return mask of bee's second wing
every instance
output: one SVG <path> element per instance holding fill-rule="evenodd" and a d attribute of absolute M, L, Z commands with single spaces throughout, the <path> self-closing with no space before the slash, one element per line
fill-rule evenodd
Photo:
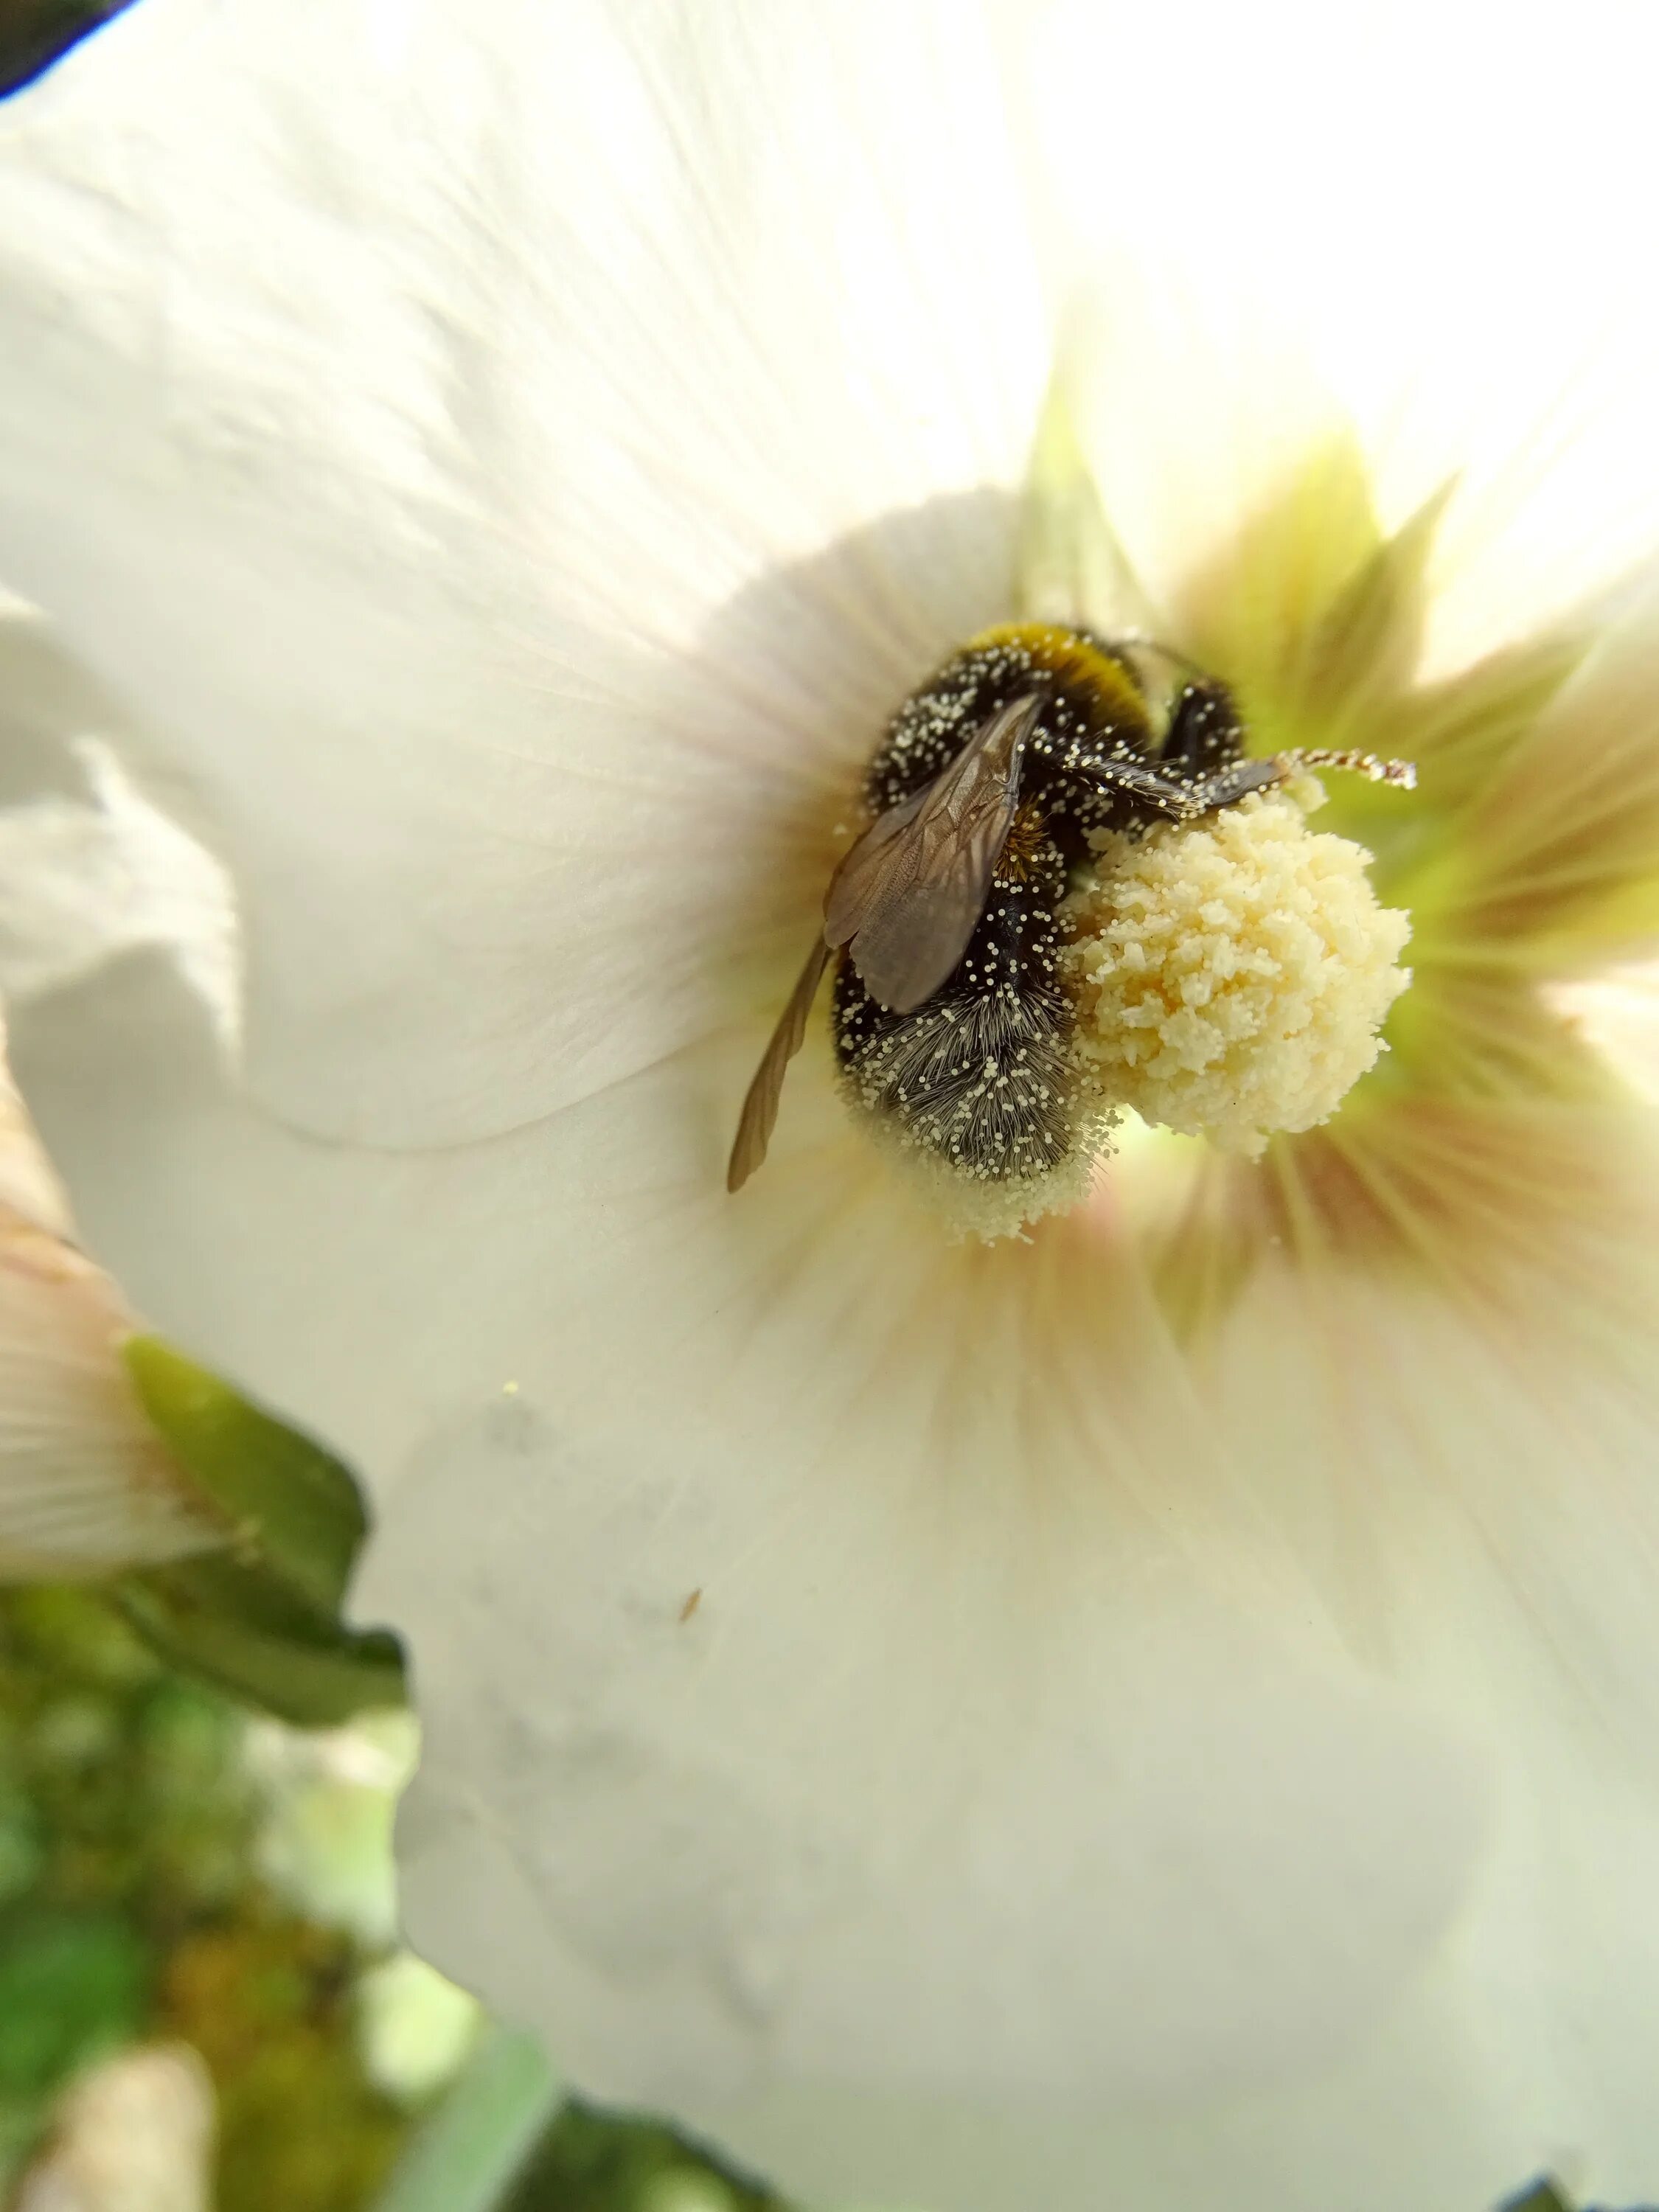
<path fill-rule="evenodd" d="M 1024 748 L 1044 701 L 1041 693 L 1024 695 L 985 719 L 952 762 L 922 791 L 882 816 L 846 855 L 826 894 L 824 939 L 832 947 L 846 945 L 857 971 L 878 1002 L 896 1012 L 910 1012 L 939 989 L 959 963 L 984 908 L 992 878 L 1017 809 Z"/>
<path fill-rule="evenodd" d="M 727 1190 L 735 1193 L 763 1161 L 776 1120 L 781 1088 L 788 1063 L 803 1042 L 810 1010 L 830 957 L 830 949 L 820 935 L 814 942 L 790 999 L 778 1021 L 744 1100 L 727 1169 Z"/>

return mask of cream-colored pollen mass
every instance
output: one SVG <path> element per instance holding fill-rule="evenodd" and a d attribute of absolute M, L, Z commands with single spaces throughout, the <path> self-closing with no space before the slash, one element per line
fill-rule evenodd
<path fill-rule="evenodd" d="M 1351 840 L 1308 829 L 1305 805 L 1323 795 L 1305 788 L 1255 795 L 1199 824 L 1158 828 L 1139 841 L 1103 839 L 1095 880 L 1073 895 L 1065 909 L 1061 976 L 1078 1008 L 1074 1055 L 1101 1094 L 1152 1122 L 1253 1155 L 1273 1132 L 1304 1130 L 1326 1120 L 1383 1048 L 1377 1033 L 1389 1007 L 1411 979 L 1395 962 L 1410 933 L 1409 915 L 1379 906 L 1365 872 L 1370 856 Z"/>

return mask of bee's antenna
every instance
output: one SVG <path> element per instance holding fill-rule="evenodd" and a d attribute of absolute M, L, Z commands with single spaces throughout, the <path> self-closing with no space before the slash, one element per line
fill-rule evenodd
<path fill-rule="evenodd" d="M 1415 789 L 1417 781 L 1416 764 L 1408 761 L 1386 760 L 1361 750 L 1330 749 L 1293 749 L 1276 756 L 1288 775 L 1297 769 L 1327 769 L 1357 774 L 1369 781 L 1407 790 Z"/>

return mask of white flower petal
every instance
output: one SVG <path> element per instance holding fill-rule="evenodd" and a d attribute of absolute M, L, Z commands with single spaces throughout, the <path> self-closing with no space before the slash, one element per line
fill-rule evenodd
<path fill-rule="evenodd" d="M 118 1341 L 134 1325 L 110 1281 L 74 1248 L 64 1194 L 21 1106 L 0 1056 L 0 1577 L 91 1575 L 178 1556 L 220 1540 L 220 1530 L 189 1500 L 185 1481 L 146 1420 L 118 1358 Z M 59 985 L 132 944 L 189 940 L 191 963 L 214 941 L 198 897 L 206 857 L 166 818 L 138 798 L 105 754 L 88 733 L 111 726 L 107 701 L 64 657 L 33 609 L 0 601 L 0 789 L 23 803 L 0 807 L 0 984 L 15 993 Z"/>
<path fill-rule="evenodd" d="M 1539 1712 L 1540 1737 L 1576 1732 L 1589 1765 L 1605 1759 L 1632 1792 L 1659 1787 L 1659 1642 L 1651 1600 L 1659 1566 L 1659 1502 L 1650 1474 L 1659 1399 L 1651 1344 L 1659 1170 L 1650 1160 L 1645 1180 L 1626 1176 L 1626 1241 L 1610 1220 L 1565 1237 L 1552 1224 L 1528 1259 L 1517 1243 L 1507 1254 L 1504 1305 L 1489 1303 L 1445 1255 L 1436 1279 L 1396 1279 L 1302 1251 L 1295 1264 L 1258 1267 L 1200 1373 L 1218 1416 L 1253 1437 L 1248 1478 L 1343 1620 L 1349 1645 L 1483 1733 L 1522 1700 Z"/>
<path fill-rule="evenodd" d="M 1428 651 L 1431 666 L 1458 666 L 1604 590 L 1651 547 L 1659 472 L 1650 398 L 1659 370 L 1659 303 L 1640 278 L 1659 167 L 1647 106 L 1654 55 L 1651 17 L 1621 0 L 1598 0 L 1565 22 L 1540 14 L 1515 18 L 1497 38 L 1486 7 L 1285 0 L 1233 12 L 1196 0 L 1133 9 L 1063 0 L 1034 51 L 1028 136 L 1050 212 L 1049 258 L 1062 271 L 1096 270 L 1097 307 L 1077 370 L 1079 421 L 1119 539 L 1166 623 L 1193 572 L 1304 456 L 1310 428 L 1351 426 L 1371 463 L 1383 522 L 1395 528 L 1452 478 L 1459 489 L 1443 527 Z"/>
<path fill-rule="evenodd" d="M 528 0 L 404 14 L 389 44 L 382 9 L 146 0 L 0 119 L 0 313 L 17 431 L 0 437 L 0 560 L 125 701 L 158 720 L 197 775 L 247 900 L 251 1066 L 283 1109 L 316 1125 L 416 1142 L 511 1127 L 643 1065 L 721 1018 L 715 970 L 777 920 L 780 852 L 828 826 L 880 714 L 956 639 L 1007 607 L 1007 490 L 1018 481 L 1049 362 L 1048 325 L 1024 232 L 989 42 L 975 10 L 872 1 L 787 20 L 742 6 L 542 9 Z"/>
<path fill-rule="evenodd" d="M 11 1082 L 0 1050 L 0 1207 L 23 1221 L 64 1237 L 70 1234 L 68 1206 L 60 1182 L 40 1145 Z"/>
<path fill-rule="evenodd" d="M 222 1540 L 222 1531 L 191 1502 L 179 1471 L 146 1421 L 118 1357 L 118 1341 L 131 1326 L 106 1277 L 58 1236 L 0 1204 L 0 1577 L 9 1579 L 85 1576 L 177 1557 Z"/>
<path fill-rule="evenodd" d="M 546 2031 L 580 2079 L 602 2094 L 686 2109 L 765 2077 L 906 2087 L 935 2095 L 1110 2104 L 1304 2066 L 1372 2013 L 1445 1911 L 1474 1808 L 1456 1756 L 1358 1697 L 1300 1674 L 1240 1628 L 1226 1600 L 1086 1523 L 1033 1542 L 1012 1514 L 981 1513 L 975 1537 L 943 1523 L 931 1556 L 915 1540 L 915 1498 L 871 1494 L 855 1431 L 839 1494 L 828 1500 L 799 1480 L 753 1535 L 739 1470 L 726 1493 L 665 1449 L 656 1477 L 586 1457 L 523 1393 L 466 1433 L 449 1435 L 404 1488 L 368 1586 L 415 1627 L 428 1746 L 404 1853 L 404 1907 L 415 1942 Z M 515 1863 L 538 1941 L 490 1900 L 489 1868 L 503 1849 Z M 546 1584 L 506 1571 L 528 1549 L 561 1563 Z M 943 1480 L 983 1491 L 992 1473 L 965 1452 Z M 477 1515 L 456 1529 L 458 1492 Z"/>
<path fill-rule="evenodd" d="M 361 1605 L 410 1633 L 428 1746 L 404 1846 L 415 1935 L 438 1963 L 543 2024 L 592 2087 L 712 2108 L 754 2083 L 906 2085 L 927 2099 L 1097 2103 L 1262 2078 L 1355 2039 L 1424 1960 L 1468 1873 L 1478 1830 L 1481 1757 L 1341 1666 L 1308 1597 L 1289 1595 L 1257 1517 L 1241 1520 L 1130 1267 L 1103 1269 L 1078 1308 L 1036 1247 L 972 1263 L 908 1222 L 833 1126 L 796 1127 L 769 1166 L 777 1202 L 764 1213 L 711 1195 L 719 1141 L 696 1109 L 708 1072 L 688 1060 L 488 1148 L 390 1156 L 312 1145 L 252 1112 L 224 1088 L 202 1016 L 152 958 L 136 958 L 25 1012 L 18 1054 L 93 1234 L 182 1341 L 357 1450 L 383 1509 Z M 1103 1345 L 1125 1370 L 1110 1407 L 1091 1402 Z M 97 1103 L 115 1065 L 125 1097 L 118 1133 Z"/>
<path fill-rule="evenodd" d="M 201 847 L 143 797 L 108 749 L 89 739 L 77 748 L 94 802 L 46 798 L 0 811 L 0 989 L 19 1000 L 64 982 L 136 946 L 157 943 L 179 947 L 198 989 L 228 1023 L 234 1018 L 234 928 L 226 878 Z"/>
<path fill-rule="evenodd" d="M 1399 2212 L 1402 2204 L 1442 2212 L 1492 2206 L 1542 2173 L 1559 2174 L 1576 2202 L 1633 2206 L 1651 2203 L 1659 2142 L 1652 2106 L 1651 1990 L 1658 1962 L 1650 1906 L 1651 1867 L 1659 1840 L 1650 1803 L 1632 1803 L 1617 1780 L 1558 1737 L 1513 1784 L 1480 1897 L 1440 1958 L 1360 2051 L 1333 2052 L 1329 2065 L 1267 2089 L 1081 2118 L 1054 2111 L 1018 2128 L 989 2110 L 783 2087 L 701 2116 L 811 2203 L 871 2202 L 866 2174 L 881 2172 L 888 2199 L 989 2212 L 1040 2203 L 1046 2212 L 1089 2212 L 1119 2201 L 1172 2209 L 1220 2202 L 1248 2212 Z"/>
<path fill-rule="evenodd" d="M 74 739 L 111 735 L 121 720 L 106 693 L 66 653 L 38 609 L 0 586 L 0 803 L 8 806 L 49 795 L 83 797 L 84 781 L 70 750 Z"/>
<path fill-rule="evenodd" d="M 1547 994 L 1553 1007 L 1572 1023 L 1589 1042 L 1644 1100 L 1659 1105 L 1659 963 L 1648 962 L 1614 969 L 1598 977 L 1555 986 Z"/>
<path fill-rule="evenodd" d="M 191 980 L 228 1027 L 234 1023 L 234 930 L 228 880 L 201 845 L 134 785 L 113 747 L 134 748 L 133 732 L 120 709 L 70 656 L 35 608 L 0 602 L 0 788 L 8 803 L 0 806 L 0 995 L 17 1000 L 72 979 L 134 945 L 173 946 Z M 184 797 L 174 782 L 166 794 L 175 807 Z"/>

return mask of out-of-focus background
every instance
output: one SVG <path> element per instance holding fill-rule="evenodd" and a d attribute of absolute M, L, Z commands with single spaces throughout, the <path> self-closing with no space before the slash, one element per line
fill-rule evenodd
<path fill-rule="evenodd" d="M 0 2203 L 9 2212 L 362 2212 L 384 2202 L 399 2212 L 467 2212 L 480 2164 L 418 2160 L 415 2184 L 394 2179 L 399 2159 L 423 2129 L 450 2127 L 503 2042 L 468 1998 L 397 1944 L 390 1839 L 392 1806 L 414 1753 L 413 1723 L 392 1710 L 336 1729 L 305 1732 L 260 1717 L 161 1666 L 95 1589 L 51 1586 L 0 1594 Z M 776 2202 L 719 2173 L 666 2129 L 566 2106 L 547 2124 L 502 2203 L 514 2212 L 737 2212 Z"/>

